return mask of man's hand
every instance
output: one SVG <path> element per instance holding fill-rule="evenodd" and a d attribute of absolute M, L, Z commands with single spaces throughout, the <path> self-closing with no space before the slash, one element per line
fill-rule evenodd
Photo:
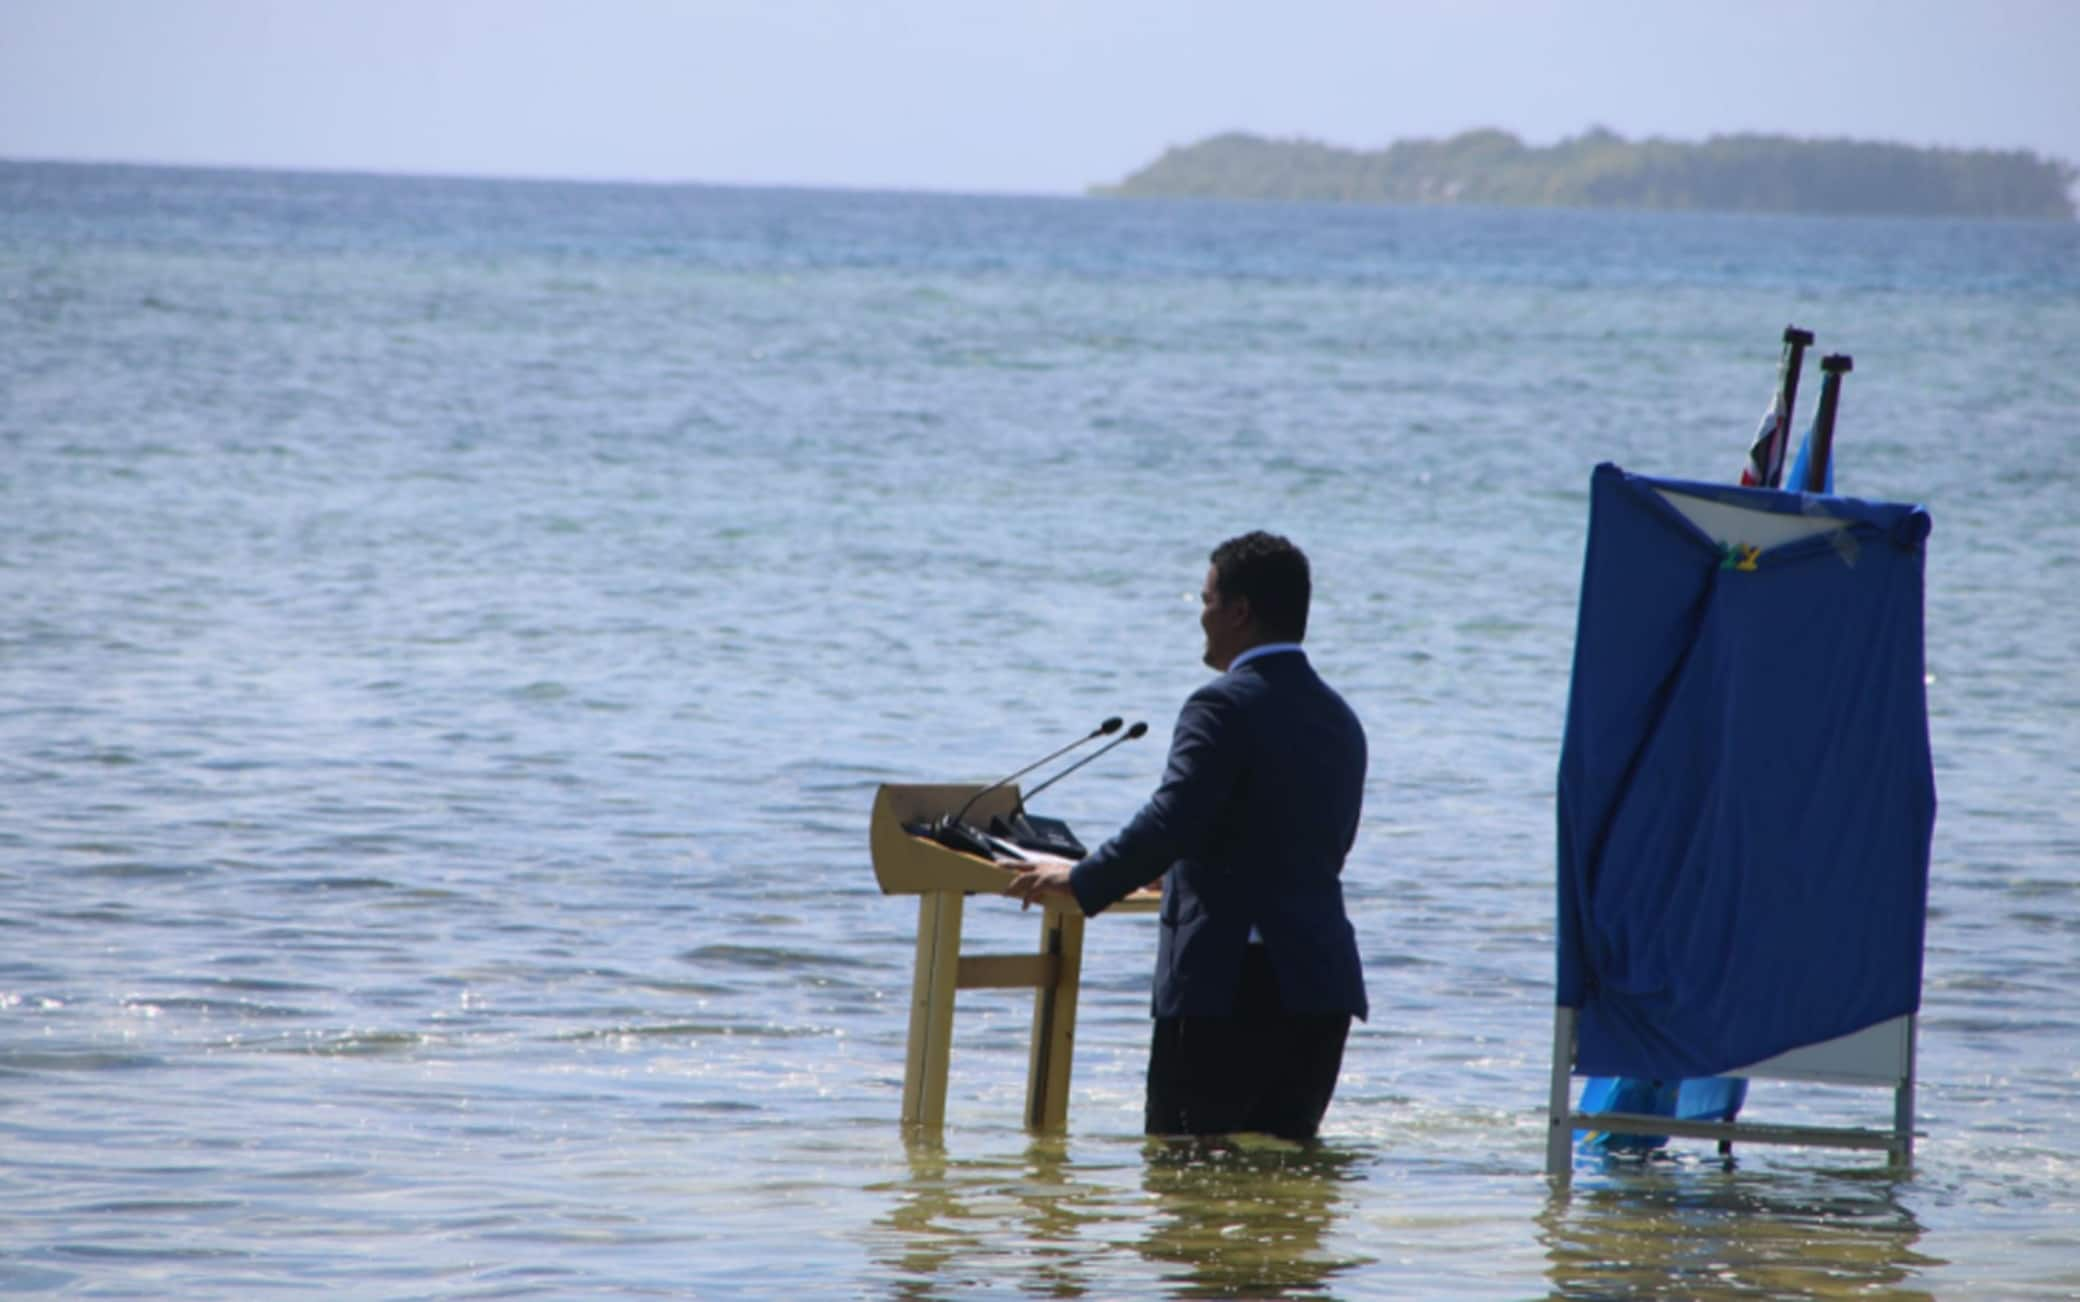
<path fill-rule="evenodd" d="M 1032 855 L 1004 890 L 1003 894 L 1021 899 L 1025 909 L 1054 897 L 1074 901 L 1069 885 L 1069 874 L 1074 865 L 1071 861 L 1047 855 Z"/>

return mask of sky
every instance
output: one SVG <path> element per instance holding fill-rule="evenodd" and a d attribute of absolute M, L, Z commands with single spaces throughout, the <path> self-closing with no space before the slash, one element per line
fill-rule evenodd
<path fill-rule="evenodd" d="M 1497 126 L 1541 146 L 1600 125 L 1626 136 L 1694 140 L 1741 131 L 2032 151 L 2080 165 L 2080 0 L 997 0 L 0 0 L 0 157 L 392 172 L 1000 193 L 1074 193 L 1119 180 L 1170 148 L 1233 129 L 1372 150 L 1398 140 Z"/>

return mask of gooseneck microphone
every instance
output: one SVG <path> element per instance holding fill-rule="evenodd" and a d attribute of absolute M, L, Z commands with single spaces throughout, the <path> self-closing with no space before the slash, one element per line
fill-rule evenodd
<path fill-rule="evenodd" d="M 1041 852 L 1067 859 L 1079 860 L 1087 856 L 1086 848 L 1062 820 L 1028 815 L 1025 806 L 1025 796 L 1021 796 L 1010 815 L 991 819 L 990 830 L 992 835 L 1009 841 L 1022 850 Z M 1119 745 L 1144 735 L 1148 729 L 1146 722 L 1137 722 L 1127 733 L 1037 785 L 1027 796 L 1036 794 Z"/>
<path fill-rule="evenodd" d="M 1124 721 L 1116 716 L 1106 719 L 1092 731 L 1009 775 L 978 790 L 953 814 L 905 824 L 905 830 L 911 834 L 932 839 L 942 845 L 988 859 L 1021 858 L 1017 848 L 965 822 L 965 816 L 982 796 L 1004 787 L 1021 776 L 1097 738 L 1118 731 Z"/>
<path fill-rule="evenodd" d="M 975 792 L 946 822 L 961 823 L 969 810 L 982 796 L 1002 788 L 1027 773 L 1101 736 L 1108 735 L 1119 730 L 1124 722 L 1120 717 L 1114 716 L 1106 719 L 1089 733 L 1003 778 Z M 1145 731 L 1145 725 L 1138 725 Z"/>
<path fill-rule="evenodd" d="M 1031 791 L 1022 794 L 1014 809 L 1014 817 L 1024 814 L 1026 799 L 1041 792 L 1076 770 L 1092 762 L 1125 742 L 1137 739 L 1148 732 L 1148 723 L 1139 720 L 1125 734 L 1082 759 L 1073 763 L 1034 787 Z"/>

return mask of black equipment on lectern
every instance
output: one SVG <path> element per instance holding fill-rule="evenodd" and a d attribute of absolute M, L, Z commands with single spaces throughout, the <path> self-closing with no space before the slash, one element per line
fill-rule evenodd
<path fill-rule="evenodd" d="M 1062 820 L 1029 815 L 1025 808 L 1025 797 L 1037 794 L 1077 769 L 1091 762 L 1120 745 L 1143 736 L 1148 730 L 1147 722 L 1141 721 L 1134 724 L 1125 734 L 1035 786 L 1031 792 L 1022 794 L 1010 816 L 993 818 L 990 827 L 991 834 L 1008 839 L 1021 848 L 1079 860 L 1089 853 Z"/>
<path fill-rule="evenodd" d="M 1089 733 L 1009 775 L 978 790 L 953 814 L 906 824 L 905 831 L 913 835 L 927 837 L 945 846 L 994 860 L 1017 860 L 1022 858 L 1015 840 L 1000 833 L 986 832 L 964 821 L 966 813 L 982 796 L 1005 786 L 1027 773 L 1099 737 L 1118 731 L 1124 720 L 1117 716 L 1108 718 Z M 1060 831 L 1067 835 L 1066 825 Z"/>

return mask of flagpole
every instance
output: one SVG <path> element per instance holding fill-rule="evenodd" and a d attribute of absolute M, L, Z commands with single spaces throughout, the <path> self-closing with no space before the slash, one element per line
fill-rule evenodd
<path fill-rule="evenodd" d="M 1794 423 L 1795 401 L 1799 383 L 1804 351 L 1816 340 L 1813 332 L 1788 323 L 1783 333 L 1784 352 L 1780 368 L 1779 424 L 1780 432 L 1768 482 L 1761 486 L 1774 489 L 1781 486 L 1785 453 L 1788 448 Z"/>
<path fill-rule="evenodd" d="M 1843 354 L 1831 354 L 1822 359 L 1823 382 L 1813 431 L 1813 445 L 1802 490 L 1809 493 L 1825 492 L 1831 466 L 1831 447 L 1843 375 L 1853 370 L 1853 358 Z"/>

